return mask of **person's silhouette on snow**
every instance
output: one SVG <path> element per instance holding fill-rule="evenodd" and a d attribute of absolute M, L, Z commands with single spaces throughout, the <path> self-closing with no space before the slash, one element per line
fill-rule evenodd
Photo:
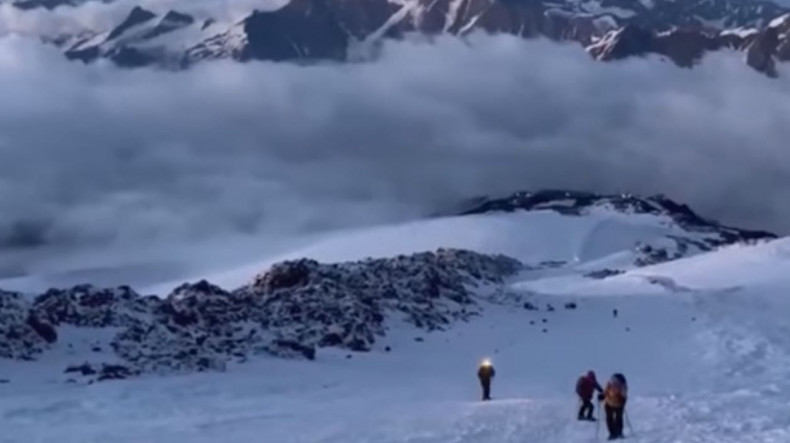
<path fill-rule="evenodd" d="M 604 401 L 605 407 L 607 426 L 609 433 L 609 440 L 623 438 L 623 422 L 624 410 L 627 400 L 628 392 L 626 379 L 623 374 L 616 373 L 612 376 L 603 393 L 599 395 L 599 399 Z"/>
<path fill-rule="evenodd" d="M 603 390 L 598 382 L 597 382 L 595 373 L 592 371 L 588 371 L 587 374 L 579 378 L 576 384 L 576 392 L 581 403 L 578 413 L 578 420 L 596 421 L 593 417 L 594 407 L 592 401 L 595 390 L 603 394 Z"/>
<path fill-rule="evenodd" d="M 491 400 L 490 393 L 491 381 L 495 374 L 495 370 L 490 361 L 491 360 L 485 359 L 481 364 L 478 371 L 478 377 L 480 381 L 483 393 L 483 401 Z"/>

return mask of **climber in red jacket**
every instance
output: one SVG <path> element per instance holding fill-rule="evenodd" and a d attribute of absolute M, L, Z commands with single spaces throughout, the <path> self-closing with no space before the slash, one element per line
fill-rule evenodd
<path fill-rule="evenodd" d="M 588 371 L 587 374 L 579 378 L 576 385 L 576 392 L 579 397 L 581 404 L 578 414 L 578 420 L 596 421 L 594 417 L 593 418 L 594 406 L 592 400 L 595 390 L 602 394 L 603 390 L 597 381 L 595 373 L 592 371 Z"/>

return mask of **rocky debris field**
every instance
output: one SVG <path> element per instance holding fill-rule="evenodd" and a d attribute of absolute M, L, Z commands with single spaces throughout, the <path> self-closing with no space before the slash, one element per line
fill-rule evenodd
<path fill-rule="evenodd" d="M 360 352 L 370 351 L 385 334 L 395 318 L 426 332 L 445 329 L 480 314 L 483 299 L 495 303 L 502 299 L 502 288 L 506 278 L 524 269 L 524 265 L 515 259 L 460 250 L 442 249 L 437 251 L 389 258 L 330 264 L 305 259 L 279 263 L 256 277 L 252 283 L 232 291 L 225 290 L 206 281 L 181 285 L 165 297 L 143 296 L 124 286 L 106 289 L 83 284 L 69 289 L 53 289 L 33 298 L 10 292 L 0 292 L 0 358 L 34 360 L 60 342 L 59 330 L 64 327 L 112 331 L 107 350 L 98 344 L 92 345 L 91 361 L 72 362 L 63 373 L 95 380 L 119 379 L 138 374 L 222 370 L 229 361 L 243 362 L 253 355 L 268 354 L 280 357 L 314 359 L 318 348 L 335 347 Z"/>

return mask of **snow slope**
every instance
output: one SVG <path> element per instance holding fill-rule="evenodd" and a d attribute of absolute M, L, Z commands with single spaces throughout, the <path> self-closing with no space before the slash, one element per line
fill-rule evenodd
<path fill-rule="evenodd" d="M 146 378 L 87 386 L 40 384 L 18 373 L 11 384 L 0 385 L 0 423 L 5 431 L 2 441 L 119 442 L 211 441 L 346 442 L 594 442 L 595 425 L 575 422 L 572 386 L 576 376 L 591 367 L 604 374 L 623 370 L 629 377 L 632 395 L 628 413 L 633 426 L 632 442 L 781 442 L 790 437 L 790 417 L 786 414 L 790 391 L 784 372 L 788 362 L 788 336 L 780 333 L 788 306 L 782 293 L 764 294 L 753 304 L 755 294 L 747 291 L 722 295 L 716 293 L 673 296 L 547 297 L 541 301 L 560 306 L 569 299 L 579 303 L 578 310 L 559 309 L 553 312 L 525 311 L 515 308 L 490 307 L 486 316 L 446 333 L 429 334 L 419 343 L 409 329 L 390 336 L 391 353 L 356 354 L 349 360 L 340 352 L 324 351 L 314 363 L 268 359 L 229 369 L 230 374 L 217 373 L 165 378 Z M 474 370 L 480 357 L 491 356 L 498 370 L 492 403 L 479 403 Z M 614 306 L 621 312 L 616 320 L 610 313 Z"/>
<path fill-rule="evenodd" d="M 333 235 L 288 255 L 334 260 L 391 255 L 443 247 L 463 247 L 491 253 L 508 253 L 528 263 L 567 259 L 571 265 L 521 274 L 508 283 L 508 290 L 529 300 L 539 310 L 528 310 L 520 305 L 485 305 L 485 314 L 444 332 L 420 332 L 396 321 L 381 345 L 392 347 L 359 354 L 321 348 L 315 361 L 294 361 L 263 357 L 246 364 L 228 366 L 227 372 L 165 377 L 146 376 L 123 381 L 85 385 L 61 383 L 62 375 L 50 371 L 58 359 L 90 353 L 90 333 L 81 329 L 86 345 L 80 349 L 59 349 L 43 362 L 0 362 L 0 405 L 0 442 L 245 442 L 249 441 L 353 443 L 589 442 L 603 439 L 605 430 L 574 421 L 576 402 L 572 393 L 576 376 L 591 368 L 603 376 L 619 370 L 628 375 L 630 386 L 628 441 L 651 443 L 765 443 L 790 441 L 790 384 L 786 368 L 790 367 L 788 238 L 750 246 L 730 247 L 667 263 L 635 268 L 631 261 L 633 241 L 663 241 L 675 228 L 661 217 L 620 214 L 602 209 L 584 217 L 569 217 L 546 211 L 450 218 Z M 497 369 L 492 402 L 480 403 L 475 373 L 479 359 L 490 356 Z M 627 268 L 624 273 L 599 280 L 580 275 L 596 263 L 616 261 Z M 241 284 L 261 269 L 265 262 L 219 276 L 218 283 Z"/>
<path fill-rule="evenodd" d="M 734 245 L 720 249 L 714 253 L 703 254 L 643 268 L 636 269 L 602 280 L 595 281 L 579 277 L 561 276 L 556 278 L 520 282 L 515 285 L 521 290 L 581 295 L 642 294 L 650 293 L 655 294 L 714 291 L 725 292 L 767 287 L 771 290 L 775 288 L 790 288 L 790 237 L 752 246 Z"/>
<path fill-rule="evenodd" d="M 605 208 L 597 208 L 582 216 L 566 215 L 550 210 L 524 211 L 448 217 L 417 221 L 388 226 L 332 232 L 274 243 L 268 240 L 261 246 L 260 259 L 239 266 L 236 260 L 230 260 L 230 268 L 216 270 L 207 274 L 194 263 L 169 262 L 161 256 L 143 266 L 139 261 L 120 263 L 113 272 L 112 259 L 96 255 L 100 261 L 75 258 L 59 265 L 50 264 L 35 275 L 0 279 L 0 288 L 26 292 L 42 292 L 53 286 L 62 287 L 90 282 L 106 285 L 130 284 L 141 293 L 165 295 L 185 281 L 205 278 L 222 287 L 231 289 L 246 284 L 258 273 L 279 261 L 306 257 L 325 262 L 357 260 L 369 257 L 380 258 L 444 248 L 467 249 L 482 253 L 505 254 L 529 264 L 551 261 L 566 262 L 583 272 L 603 267 L 630 268 L 640 255 L 634 248 L 639 243 L 675 248 L 670 237 L 702 240 L 711 235 L 686 231 L 667 217 L 648 214 L 629 214 Z M 201 258 L 208 250 L 212 256 L 231 256 L 223 247 L 239 249 L 238 241 L 226 244 L 210 244 L 202 251 L 198 246 L 185 255 Z M 202 272 L 184 277 L 182 270 L 196 267 Z M 85 268 L 69 268 L 73 263 L 87 263 Z M 695 247 L 688 254 L 699 252 Z"/>
<path fill-rule="evenodd" d="M 285 253 L 275 254 L 261 261 L 200 277 L 226 288 L 238 287 L 249 282 L 257 273 L 280 261 L 305 257 L 325 262 L 335 262 L 392 256 L 445 248 L 467 249 L 486 254 L 503 254 L 534 265 L 544 262 L 565 262 L 568 266 L 564 272 L 583 272 L 608 267 L 632 269 L 635 260 L 642 255 L 634 249 L 639 244 L 676 249 L 674 238 L 702 241 L 712 234 L 685 231 L 669 217 L 649 214 L 630 214 L 599 206 L 580 216 L 563 214 L 550 210 L 522 211 L 448 217 L 404 223 L 396 225 L 330 233 L 311 239 L 311 243 Z M 140 287 L 142 293 L 166 294 L 183 281 L 171 281 Z M 690 255 L 700 252 L 698 248 L 692 247 L 684 253 Z"/>

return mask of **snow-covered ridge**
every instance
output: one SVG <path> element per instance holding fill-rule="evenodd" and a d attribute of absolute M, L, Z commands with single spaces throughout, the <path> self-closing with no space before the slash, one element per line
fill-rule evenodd
<path fill-rule="evenodd" d="M 332 346 L 358 351 L 369 351 L 385 333 L 395 316 L 418 329 L 429 331 L 445 329 L 458 321 L 464 321 L 480 313 L 480 299 L 494 300 L 505 279 L 523 269 L 521 262 L 502 256 L 492 256 L 457 250 L 440 250 L 436 252 L 390 258 L 333 264 L 304 260 L 280 263 L 258 276 L 252 284 L 230 292 L 204 281 L 180 286 L 165 298 L 139 295 L 127 287 L 103 289 L 85 285 L 65 290 L 52 290 L 29 301 L 19 294 L 0 291 L 0 332 L 4 337 L 0 357 L 16 359 L 35 359 L 58 342 L 58 328 L 64 326 L 118 330 L 109 342 L 92 344 L 96 352 L 88 362 L 74 361 L 68 372 L 106 378 L 150 372 L 221 370 L 228 361 L 243 361 L 253 355 L 264 353 L 284 357 L 315 358 L 316 348 Z"/>
<path fill-rule="evenodd" d="M 608 207 L 620 212 L 630 214 L 648 214 L 669 217 L 679 226 L 688 231 L 715 234 L 704 241 L 711 247 L 734 243 L 777 238 L 774 234 L 764 231 L 748 230 L 725 226 L 715 221 L 701 217 L 687 205 L 676 202 L 663 195 L 641 197 L 631 194 L 606 195 L 588 192 L 557 190 L 545 190 L 534 192 L 518 192 L 503 198 L 480 198 L 467 203 L 470 207 L 461 211 L 461 215 L 487 213 L 499 211 L 510 212 L 518 210 L 550 210 L 569 215 L 582 215 L 595 208 Z"/>
<path fill-rule="evenodd" d="M 645 215 L 657 217 L 679 228 L 676 232 L 669 232 L 660 238 L 648 242 L 640 241 L 634 244 L 635 257 L 632 264 L 638 267 L 672 260 L 712 250 L 725 245 L 775 239 L 775 235 L 769 232 L 748 230 L 725 226 L 715 221 L 704 218 L 696 213 L 687 205 L 678 203 L 662 195 L 643 197 L 628 194 L 608 195 L 585 192 L 556 190 L 546 190 L 535 192 L 518 192 L 503 198 L 481 198 L 468 203 L 469 207 L 461 211 L 462 215 L 504 212 L 549 210 L 568 216 L 583 216 L 602 209 L 624 214 Z M 614 271 L 609 269 L 597 269 L 592 272 L 609 272 Z"/>

